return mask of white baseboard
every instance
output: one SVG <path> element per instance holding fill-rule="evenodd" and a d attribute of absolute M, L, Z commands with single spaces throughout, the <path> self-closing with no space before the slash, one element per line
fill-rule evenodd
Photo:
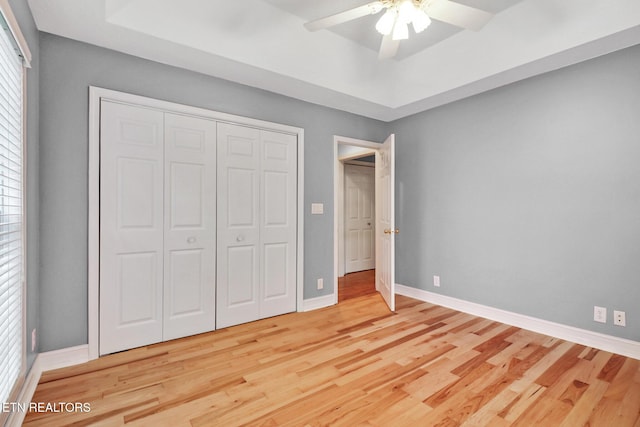
<path fill-rule="evenodd" d="M 302 308 L 302 312 L 310 311 L 331 306 L 337 303 L 336 297 L 333 293 L 329 295 L 323 296 L 310 299 L 303 300 Z"/>
<path fill-rule="evenodd" d="M 25 379 L 17 398 L 16 397 L 16 402 L 21 405 L 29 405 L 34 394 L 42 373 L 42 369 L 39 356 L 37 355 L 29 372 Z M 5 426 L 8 427 L 18 427 L 22 425 L 27 412 L 19 411 L 15 411 L 10 414 L 6 421 Z"/>
<path fill-rule="evenodd" d="M 39 357 L 42 368 L 42 372 L 80 364 L 89 361 L 89 352 L 88 345 L 81 345 L 48 352 L 40 353 L 38 357 Z"/>
<path fill-rule="evenodd" d="M 43 372 L 51 370 L 75 365 L 87 362 L 89 359 L 88 345 L 80 345 L 73 347 L 67 348 L 38 354 L 23 384 L 19 394 L 16 400 L 18 403 L 26 405 L 30 403 Z M 6 427 L 21 426 L 27 413 L 21 411 L 17 411 L 11 413 L 5 424 Z"/>
<path fill-rule="evenodd" d="M 557 338 L 629 357 L 640 360 L 640 342 L 629 340 L 544 320 L 483 305 L 403 285 L 395 284 L 396 294 L 406 296 L 466 313 L 518 327 Z"/>

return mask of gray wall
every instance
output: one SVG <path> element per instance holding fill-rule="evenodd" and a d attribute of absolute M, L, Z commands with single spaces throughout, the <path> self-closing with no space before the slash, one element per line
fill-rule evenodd
<path fill-rule="evenodd" d="M 640 262 L 640 169 L 634 164 L 640 156 L 640 94 L 640 46 L 629 49 L 502 88 L 388 124 L 318 106 L 51 35 L 41 33 L 40 102 L 40 331 L 42 352 L 87 343 L 87 159 L 88 85 L 92 85 L 305 128 L 305 299 L 330 294 L 330 286 L 319 292 L 315 288 L 316 278 L 330 279 L 333 273 L 333 223 L 332 136 L 336 134 L 370 140 L 383 140 L 391 130 L 397 134 L 397 219 L 402 232 L 397 238 L 397 282 L 474 302 L 639 341 Z M 603 326 L 592 321 L 594 304 L 609 308 L 609 323 Z M 627 328 L 611 327 L 612 309 L 627 311 Z M 325 216 L 309 215 L 310 202 L 325 202 Z M 431 276 L 441 275 L 442 288 L 432 288 Z M 39 296 L 30 290 L 30 302 Z"/>
<path fill-rule="evenodd" d="M 333 134 L 371 140 L 383 140 L 386 136 L 386 125 L 381 122 L 303 102 L 278 95 L 43 33 L 41 37 L 40 103 L 41 143 L 40 157 L 41 219 L 41 350 L 46 351 L 87 343 L 87 232 L 88 210 L 87 186 L 88 162 L 88 87 L 92 85 L 190 105 L 305 128 L 305 258 L 304 299 L 330 294 L 333 290 L 328 285 L 321 291 L 316 290 L 316 278 L 332 279 L 333 271 L 333 177 Z M 310 215 L 311 202 L 324 202 L 326 215 Z"/>
<path fill-rule="evenodd" d="M 24 201 L 27 208 L 26 221 L 27 232 L 26 247 L 27 290 L 26 297 L 26 330 L 27 364 L 30 369 L 38 350 L 31 352 L 31 331 L 38 326 L 39 306 L 39 166 L 39 35 L 26 1 L 22 0 L 10 0 L 9 3 L 32 54 L 31 68 L 27 72 L 26 155 L 26 197 Z"/>
<path fill-rule="evenodd" d="M 640 102 L 640 45 L 612 54 L 513 84 L 392 123 L 397 136 L 397 219 L 402 232 L 397 238 L 397 283 L 560 323 L 640 341 Z M 607 326 L 592 321 L 594 304 L 608 308 Z M 627 328 L 612 326 L 613 309 L 626 311 Z M 432 276 L 441 276 L 441 288 L 433 288 Z"/>

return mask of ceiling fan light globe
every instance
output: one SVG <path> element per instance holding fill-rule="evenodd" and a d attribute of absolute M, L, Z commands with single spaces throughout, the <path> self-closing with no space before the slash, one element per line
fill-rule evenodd
<path fill-rule="evenodd" d="M 414 15 L 417 11 L 412 0 L 403 0 L 398 7 L 398 20 L 404 24 L 408 24 L 413 20 Z"/>
<path fill-rule="evenodd" d="M 380 18 L 377 22 L 375 27 L 378 32 L 383 35 L 388 35 L 392 33 L 396 19 L 396 13 L 389 8 Z"/>
<path fill-rule="evenodd" d="M 431 24 L 431 20 L 427 14 L 422 11 L 420 11 L 414 15 L 412 22 L 413 27 L 415 32 L 419 33 L 423 31 Z"/>
<path fill-rule="evenodd" d="M 398 20 L 395 25 L 393 31 L 392 35 L 392 39 L 396 41 L 399 40 L 405 40 L 409 38 L 408 28 L 407 24 Z"/>

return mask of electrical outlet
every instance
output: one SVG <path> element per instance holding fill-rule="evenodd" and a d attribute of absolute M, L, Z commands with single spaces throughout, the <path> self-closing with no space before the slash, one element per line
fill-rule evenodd
<path fill-rule="evenodd" d="M 440 276 L 435 276 L 434 274 L 433 279 L 433 286 L 436 287 L 440 287 Z"/>
<path fill-rule="evenodd" d="M 32 331 L 31 338 L 31 351 L 34 352 L 35 352 L 36 346 L 36 331 L 35 327 Z"/>
<path fill-rule="evenodd" d="M 602 323 L 606 323 L 607 315 L 607 309 L 603 307 L 595 306 L 594 307 L 594 321 Z"/>
<path fill-rule="evenodd" d="M 613 315 L 614 320 L 613 321 L 614 325 L 622 326 L 626 326 L 626 318 L 625 313 L 624 311 L 620 311 L 614 310 L 614 317 Z"/>
<path fill-rule="evenodd" d="M 323 280 L 324 279 L 320 278 L 318 279 L 317 280 L 317 289 L 319 290 L 323 289 Z"/>

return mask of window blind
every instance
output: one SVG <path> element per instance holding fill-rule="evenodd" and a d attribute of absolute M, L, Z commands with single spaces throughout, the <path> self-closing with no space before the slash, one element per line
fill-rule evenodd
<path fill-rule="evenodd" d="M 22 147 L 23 75 L 23 62 L 7 24 L 0 13 L 0 82 L 0 402 L 7 402 L 18 380 L 22 376 L 23 362 L 23 315 L 22 310 L 23 286 L 23 260 L 22 205 L 23 197 L 22 174 L 22 164 L 23 151 Z"/>

